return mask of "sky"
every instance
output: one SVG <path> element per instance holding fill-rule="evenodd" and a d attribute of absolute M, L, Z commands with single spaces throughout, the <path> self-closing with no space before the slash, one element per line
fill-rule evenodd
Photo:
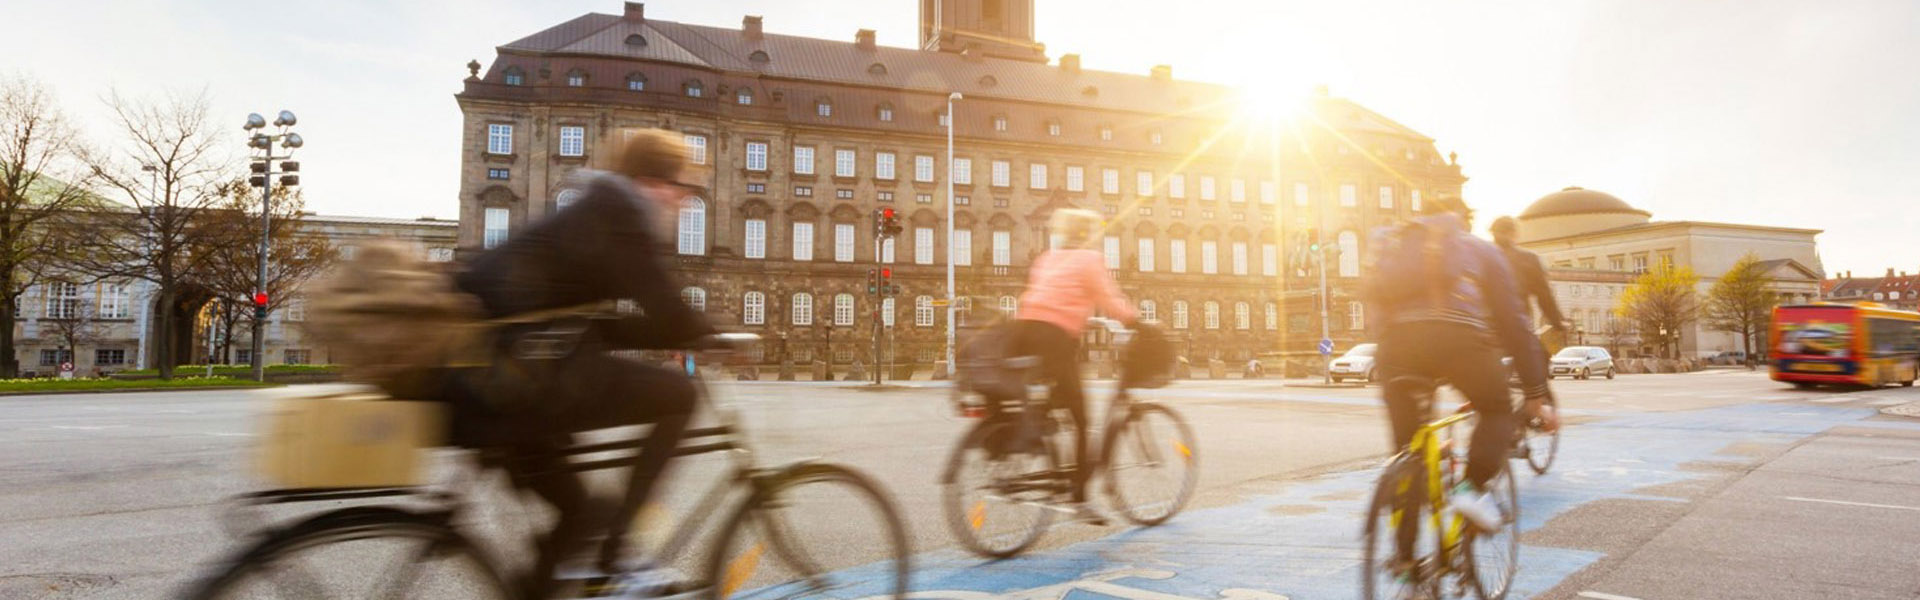
<path fill-rule="evenodd" d="M 1457 152 L 1468 181 L 1464 194 L 1482 215 L 1516 214 L 1536 198 L 1571 185 L 1608 192 L 1665 220 L 1705 220 L 1821 229 L 1820 249 L 1827 272 L 1920 271 L 1920 91 L 1920 3 L 1902 1 L 1692 0 L 1379 0 L 1038 0 L 1036 36 L 1052 55 L 1079 53 L 1086 68 L 1146 74 L 1153 64 L 1171 64 L 1177 77 L 1246 87 L 1301 98 L 1319 84 L 1436 139 L 1441 152 Z M 136 97 L 206 90 L 216 120 L 231 121 L 235 155 L 243 151 L 245 114 L 293 110 L 308 146 L 299 152 L 308 206 L 322 213 L 406 217 L 456 215 L 461 117 L 454 99 L 471 58 L 490 64 L 494 47 L 588 12 L 621 13 L 619 0 L 340 0 L 269 3 L 229 0 L 5 0 L 8 21 L 59 25 L 10 27 L 0 42 L 0 72 L 24 73 L 49 87 L 91 140 L 106 144 L 114 134 L 100 99 L 110 91 Z M 881 45 L 915 46 L 918 1 L 910 0 L 655 0 L 646 9 L 648 17 L 737 28 L 743 14 L 763 14 L 768 32 L 851 40 L 856 29 L 876 29 Z"/>

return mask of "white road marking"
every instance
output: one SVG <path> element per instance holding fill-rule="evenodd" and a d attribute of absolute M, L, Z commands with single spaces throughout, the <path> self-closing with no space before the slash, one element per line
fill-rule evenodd
<path fill-rule="evenodd" d="M 1588 598 L 1596 600 L 1640 600 L 1642 599 L 1632 597 L 1591 591 L 1582 591 L 1575 595 L 1582 598 Z"/>
<path fill-rule="evenodd" d="M 216 437 L 256 437 L 258 434 L 250 433 L 215 432 L 209 432 L 204 435 Z"/>
<path fill-rule="evenodd" d="M 90 426 L 79 426 L 55 425 L 50 427 L 51 429 L 62 430 L 94 431 L 100 430 L 125 428 L 129 425 L 112 425 Z"/>
<path fill-rule="evenodd" d="M 1920 511 L 1920 507 L 1869 503 L 1824 499 L 1797 497 L 1781 497 L 1786 500 L 1805 502 L 1834 504 L 1839 505 L 1902 510 Z"/>
<path fill-rule="evenodd" d="M 1876 400 L 1869 403 L 1870 405 L 1877 406 L 1890 406 L 1906 404 L 1908 400 L 1888 399 L 1884 399 L 1882 400 Z"/>
<path fill-rule="evenodd" d="M 1878 460 L 1901 461 L 1920 461 L 1920 456 L 1911 457 L 1891 456 L 1879 456 L 1874 458 Z"/>
<path fill-rule="evenodd" d="M 1856 399 L 1842 396 L 1837 397 L 1824 397 L 1811 400 L 1811 402 L 1820 403 L 1838 403 L 1851 401 Z"/>

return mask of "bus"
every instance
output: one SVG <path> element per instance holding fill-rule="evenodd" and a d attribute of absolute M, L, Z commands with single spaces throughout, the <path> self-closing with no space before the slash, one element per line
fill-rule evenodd
<path fill-rule="evenodd" d="M 1894 310 L 1872 303 L 1849 304 L 1817 303 L 1776 307 L 1773 312 L 1770 339 L 1773 345 L 1770 366 L 1771 379 L 1806 388 L 1821 384 L 1837 384 L 1879 387 L 1894 383 L 1910 387 L 1920 375 L 1920 313 Z"/>

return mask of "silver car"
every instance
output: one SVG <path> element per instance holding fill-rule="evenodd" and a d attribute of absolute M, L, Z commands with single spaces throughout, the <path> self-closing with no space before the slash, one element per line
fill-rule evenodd
<path fill-rule="evenodd" d="M 1568 376 L 1577 379 L 1590 379 L 1593 375 L 1602 374 L 1608 379 L 1613 379 L 1615 371 L 1612 358 L 1606 349 L 1598 347 L 1580 346 L 1573 346 L 1562 349 L 1550 359 L 1548 375 L 1549 379 L 1559 376 Z"/>
<path fill-rule="evenodd" d="M 1365 343 L 1357 345 L 1330 363 L 1329 368 L 1329 374 L 1333 382 L 1338 383 L 1346 379 L 1358 379 L 1369 382 L 1374 381 L 1375 367 L 1374 355 L 1378 344 Z"/>

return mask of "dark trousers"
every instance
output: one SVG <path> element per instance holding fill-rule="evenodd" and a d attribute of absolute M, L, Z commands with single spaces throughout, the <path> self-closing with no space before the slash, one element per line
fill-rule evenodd
<path fill-rule="evenodd" d="M 696 403 L 696 389 L 683 371 L 644 364 L 595 351 L 569 357 L 549 375 L 558 379 L 547 397 L 503 399 L 483 388 L 491 381 L 483 370 L 468 370 L 454 375 L 449 400 L 454 406 L 451 439 L 456 445 L 493 451 L 506 456 L 495 465 L 505 468 L 516 487 L 532 490 L 556 510 L 557 517 L 552 529 L 538 542 L 536 563 L 524 585 L 527 599 L 546 598 L 552 591 L 553 575 L 559 562 L 585 550 L 585 544 L 600 534 L 608 535 L 601 549 L 601 563 L 610 563 L 624 552 L 626 529 L 637 509 L 645 503 L 682 438 Z M 568 461 L 561 451 L 574 444 L 574 432 L 647 424 L 653 425 L 633 462 L 625 495 L 617 503 L 589 497 L 580 475 L 567 471 Z"/>
<path fill-rule="evenodd" d="M 1043 321 L 1021 320 L 1014 323 L 1013 346 L 1018 354 L 1040 357 L 1042 376 L 1051 381 L 1049 403 L 1052 408 L 1068 410 L 1074 425 L 1074 470 L 1070 480 L 1072 501 L 1081 502 L 1086 500 L 1085 489 L 1097 459 L 1090 456 L 1088 439 L 1089 417 L 1081 381 L 1078 359 L 1080 342 L 1058 326 Z"/>
<path fill-rule="evenodd" d="M 1390 384 L 1396 377 L 1415 376 L 1435 380 L 1443 379 L 1466 396 L 1479 416 L 1470 444 L 1467 472 L 1468 480 L 1481 487 L 1494 476 L 1507 458 L 1513 438 L 1512 397 L 1507 382 L 1507 370 L 1501 361 L 1502 354 L 1493 344 L 1490 334 L 1467 325 L 1443 322 L 1415 322 L 1396 325 L 1388 329 L 1380 344 L 1378 354 L 1379 368 Z M 1418 405 L 1419 396 L 1412 390 L 1389 384 L 1382 389 L 1389 415 L 1394 449 L 1404 448 L 1419 427 L 1434 418 L 1429 408 Z"/>

